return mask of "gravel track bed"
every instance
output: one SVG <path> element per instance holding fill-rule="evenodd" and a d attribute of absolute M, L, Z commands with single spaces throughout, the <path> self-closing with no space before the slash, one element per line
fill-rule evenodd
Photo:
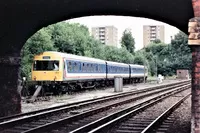
<path fill-rule="evenodd" d="M 132 117 L 126 121 L 118 125 L 117 125 L 108 131 L 106 132 L 109 133 L 119 133 L 125 130 L 128 131 L 135 133 L 137 132 L 139 133 L 146 127 L 155 119 L 171 106 L 190 92 L 188 89 L 184 91 L 168 98 L 163 100 L 163 101 L 156 104 L 142 112 Z M 136 128 L 135 125 L 138 125 Z M 131 125 L 133 124 L 134 126 Z M 171 131 L 170 133 L 172 133 Z M 174 133 L 176 133 L 175 131 Z"/>
<path fill-rule="evenodd" d="M 93 90 L 81 92 L 78 92 L 74 94 L 70 95 L 57 96 L 53 96 L 53 98 L 48 101 L 40 101 L 32 103 L 26 103 L 22 102 L 22 113 L 24 113 L 39 110 L 51 107 L 53 107 L 57 106 L 71 103 L 79 101 L 81 101 L 89 99 L 94 99 L 100 97 L 116 94 L 115 92 L 114 94 L 114 88 L 112 87 L 107 87 L 109 88 Z M 123 89 L 124 92 L 136 90 L 142 89 L 146 87 L 153 87 L 160 84 L 153 83 L 149 83 L 143 84 L 144 83 L 141 83 L 137 84 L 125 85 Z M 175 83 L 180 81 L 182 80 L 164 80 L 162 84 Z"/>
<path fill-rule="evenodd" d="M 150 97 L 138 100 L 135 101 L 130 103 L 115 107 L 113 107 L 103 112 L 97 113 L 99 114 L 92 115 L 88 117 L 84 118 L 83 119 L 72 123 L 68 123 L 68 126 L 62 127 L 58 129 L 51 131 L 50 133 L 66 132 L 69 132 L 75 129 L 85 125 L 89 123 L 97 120 L 101 118 L 109 115 L 125 108 L 129 108 L 128 107 L 136 105 L 138 103 L 140 103 L 146 101 L 146 100 L 151 98 L 154 96 L 150 96 Z"/>
<path fill-rule="evenodd" d="M 35 120 L 29 123 L 28 125 L 34 125 L 36 123 L 46 124 L 53 121 L 60 119 L 61 119 L 75 115 L 81 113 L 88 111 L 92 109 L 94 109 L 98 107 L 104 107 L 104 106 L 109 104 L 118 103 L 119 101 L 123 101 L 127 99 L 135 97 L 135 95 L 134 96 L 130 96 L 126 98 L 122 98 L 114 100 L 101 104 L 101 106 L 99 105 L 97 105 L 94 107 L 91 106 L 90 108 L 86 107 L 86 108 L 73 111 L 65 112 L 50 116 L 46 117 L 47 118 L 42 118 L 38 120 Z M 78 122 L 73 123 L 73 128 L 70 124 L 67 128 L 67 132 L 68 130 L 70 131 L 81 126 L 82 125 L 86 124 L 103 117 L 122 109 L 128 107 L 132 105 L 135 105 L 136 103 L 144 101 L 153 97 L 154 95 L 139 100 L 135 100 L 133 104 L 133 102 L 119 106 L 113 107 L 105 111 L 92 116 L 81 120 Z M 24 125 L 20 125 L 20 127 L 27 126 L 27 124 L 22 124 Z M 137 95 L 142 95 L 143 93 L 141 94 L 135 94 Z M 66 127 L 64 129 L 66 132 Z M 155 95 L 157 95 L 156 93 Z M 16 127 L 18 127 L 17 125 Z M 60 132 L 60 129 L 59 130 Z"/>
<path fill-rule="evenodd" d="M 134 94 L 130 96 L 122 97 L 124 98 L 119 98 L 105 102 L 96 104 L 90 105 L 89 106 L 78 109 L 76 109 L 74 113 L 77 113 L 75 112 L 79 113 L 91 110 L 92 109 L 93 109 L 105 106 L 106 105 L 112 104 L 117 102 L 117 103 L 121 101 L 128 100 L 128 99 L 144 95 L 144 94 L 148 94 L 153 92 L 158 90 L 153 90 L 155 91 L 141 93 L 139 94 Z M 154 94 L 154 95 L 143 98 L 145 100 L 146 100 L 153 97 L 153 96 L 164 93 L 162 92 L 161 92 Z M 138 103 L 138 100 L 133 101 Z M 160 90 L 162 89 L 157 89 Z M 169 91 L 164 91 L 167 92 Z M 140 100 L 142 100 L 141 98 Z M 73 112 L 72 110 L 71 112 Z"/>
<path fill-rule="evenodd" d="M 181 105 L 177 110 L 172 113 L 174 114 L 172 114 L 174 118 L 175 118 L 173 123 L 170 127 L 166 133 L 191 133 L 191 95 L 190 98 L 189 98 L 182 104 Z"/>
<path fill-rule="evenodd" d="M 120 110 L 127 108 L 131 106 L 133 106 L 139 103 L 141 103 L 149 99 L 150 99 L 159 94 L 162 94 L 163 92 L 156 94 L 142 99 L 138 100 L 135 101 L 130 103 L 115 107 L 109 109 L 103 112 L 97 113 L 99 114 L 92 115 L 88 117 L 82 119 L 72 123 L 68 123 L 68 126 L 62 127 L 58 129 L 51 131 L 51 133 L 65 132 L 69 132 L 75 129 L 85 125 L 89 123 L 97 120 L 103 117 L 110 115 L 110 114 L 118 112 Z"/>
<path fill-rule="evenodd" d="M 151 92 L 144 92 L 146 93 L 139 94 L 135 94 L 131 96 L 128 96 L 124 98 L 117 98 L 119 99 L 109 101 L 105 103 L 105 102 L 100 104 L 89 106 L 91 107 L 88 107 L 73 111 L 66 111 L 61 113 L 57 113 L 56 115 L 49 116 L 45 118 L 43 118 L 29 122 L 28 126 L 33 126 L 33 128 L 35 124 L 38 125 L 37 123 L 44 124 L 46 124 L 53 121 L 65 118 L 71 116 L 88 111 L 92 109 L 100 107 L 104 107 L 106 105 L 115 103 L 119 103 L 119 101 L 124 101 L 131 98 L 141 95 L 147 94 Z M 164 92 L 160 92 L 160 93 L 155 94 L 146 98 L 142 98 L 141 100 L 135 100 L 133 104 L 133 102 L 131 102 L 128 104 L 123 104 L 125 105 L 110 108 L 103 112 L 98 114 L 99 115 L 94 115 L 94 117 L 90 117 L 85 120 L 84 118 L 83 120 L 83 125 L 87 123 L 89 123 L 93 121 L 108 115 L 112 113 L 116 112 L 120 110 L 128 107 L 132 105 L 132 106 L 136 104 L 137 103 L 141 102 L 153 97 L 154 96 Z M 70 130 L 77 128 L 77 126 L 71 126 Z M 20 127 L 27 127 L 27 124 L 22 124 L 24 125 L 20 125 Z M 16 127 L 19 128 L 19 125 L 16 126 L 12 128 L 15 129 Z M 79 128 L 82 125 L 78 124 Z M 77 123 L 74 124 L 77 125 Z M 71 128 L 74 127 L 76 128 Z M 81 121 L 80 123 L 82 123 Z"/>

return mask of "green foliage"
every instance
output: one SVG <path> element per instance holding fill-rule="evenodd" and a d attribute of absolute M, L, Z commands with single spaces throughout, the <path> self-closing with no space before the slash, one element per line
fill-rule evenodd
<path fill-rule="evenodd" d="M 135 41 L 133 37 L 132 38 L 132 34 L 131 31 L 127 30 L 126 29 L 123 33 L 123 35 L 121 41 L 122 47 L 125 47 L 130 53 L 134 53 L 135 47 Z"/>
<path fill-rule="evenodd" d="M 149 74 L 153 76 L 156 72 L 165 76 L 171 76 L 176 73 L 176 69 L 183 68 L 187 68 L 191 71 L 191 52 L 187 44 L 187 36 L 182 32 L 178 33 L 175 37 L 171 42 L 171 44 L 163 44 L 160 40 L 156 40 L 145 48 L 134 53 L 135 45 L 134 39 L 130 31 L 124 31 L 121 43 L 122 43 L 122 48 L 118 48 L 101 44 L 101 42 L 97 40 L 90 36 L 88 28 L 86 26 L 78 24 L 72 24 L 64 22 L 51 25 L 42 29 L 36 33 L 30 38 L 28 39 L 21 52 L 22 57 L 21 66 L 21 76 L 24 76 L 30 78 L 31 65 L 33 60 L 34 55 L 46 51 L 57 51 L 79 55 L 101 59 L 111 61 L 126 63 L 145 65 L 148 69 Z"/>
<path fill-rule="evenodd" d="M 151 75 L 155 75 L 156 71 L 156 65 L 158 74 L 161 74 L 165 76 L 171 76 L 176 74 L 176 70 L 178 69 L 185 68 L 191 70 L 191 52 L 189 46 L 188 48 L 187 39 L 187 35 L 182 32 L 179 32 L 171 42 L 171 44 L 157 43 L 152 43 L 142 50 L 139 51 L 142 52 L 147 59 L 149 63 L 150 68 L 149 69 Z"/>
<path fill-rule="evenodd" d="M 33 58 L 34 55 L 40 53 L 44 51 L 56 51 L 74 54 L 82 56 L 97 58 L 105 60 L 120 62 L 129 63 L 133 63 L 134 61 L 134 56 L 125 48 L 121 48 L 119 49 L 115 47 L 102 45 L 99 41 L 90 36 L 88 28 L 86 26 L 82 25 L 76 23 L 72 24 L 64 22 L 59 22 L 61 23 L 54 24 L 49 26 L 42 29 L 36 33 L 29 39 L 27 41 L 22 50 L 22 60 L 21 64 L 22 66 L 21 70 L 22 70 L 21 76 L 31 77 L 30 76 L 31 66 Z"/>
<path fill-rule="evenodd" d="M 152 42 L 155 44 L 157 44 L 161 43 L 161 40 L 160 39 L 156 39 Z"/>
<path fill-rule="evenodd" d="M 152 43 L 148 45 L 149 46 L 145 48 L 146 53 L 147 52 L 151 52 L 152 54 L 156 54 L 162 51 L 166 46 L 167 45 L 162 43 L 156 44 Z"/>
<path fill-rule="evenodd" d="M 28 39 L 26 43 L 22 49 L 21 53 L 22 57 L 21 66 L 21 76 L 24 76 L 30 78 L 31 66 L 33 59 L 34 55 L 37 54 L 38 54 L 44 51 L 49 51 L 56 50 L 53 45 L 53 43 L 51 39 L 51 37 L 48 33 L 46 29 L 42 29 L 36 33 L 29 39 Z"/>
<path fill-rule="evenodd" d="M 118 49 L 118 48 L 111 46 L 104 46 L 105 51 L 105 55 L 103 56 L 105 56 L 105 60 L 118 62 L 127 63 L 133 63 L 134 61 L 133 62 L 134 56 L 132 54 L 127 51 L 127 49 L 123 48 Z"/>
<path fill-rule="evenodd" d="M 134 64 L 143 65 L 145 65 L 145 61 L 146 63 L 144 56 L 143 55 L 138 53 L 138 54 L 135 55 L 134 60 Z"/>

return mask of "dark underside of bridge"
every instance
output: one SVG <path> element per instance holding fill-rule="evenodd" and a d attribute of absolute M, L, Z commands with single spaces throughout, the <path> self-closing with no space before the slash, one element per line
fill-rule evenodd
<path fill-rule="evenodd" d="M 95 15 L 119 15 L 150 18 L 164 22 L 174 26 L 187 33 L 188 25 L 188 20 L 193 17 L 193 13 L 192 4 L 191 0 L 0 0 L 0 18 L 0 65 L 0 84 L 1 88 L 0 99 L 0 116 L 8 115 L 20 112 L 20 97 L 17 91 L 17 80 L 18 76 L 20 51 L 22 47 L 28 38 L 41 28 L 60 21 L 77 17 Z"/>

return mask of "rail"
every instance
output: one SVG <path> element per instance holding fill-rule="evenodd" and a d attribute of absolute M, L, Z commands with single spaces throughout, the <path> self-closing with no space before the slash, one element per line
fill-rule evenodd
<path fill-rule="evenodd" d="M 89 104 L 95 104 L 109 100 L 116 99 L 116 98 L 120 98 L 136 94 L 138 94 L 154 90 L 164 87 L 166 87 L 176 85 L 182 84 L 186 84 L 191 80 L 183 80 L 185 81 L 180 81 L 175 83 L 160 85 L 158 85 L 154 87 L 148 87 L 144 89 L 131 91 L 129 92 L 123 92 L 118 94 L 102 97 L 99 98 L 86 100 L 72 103 L 64 105 L 56 106 L 57 107 L 48 108 L 36 111 L 29 112 L 5 117 L 1 117 L 0 120 L 1 123 L 0 124 L 1 125 L 2 122 L 14 119 L 16 119 L 31 116 L 35 115 L 36 114 L 40 114 L 51 111 L 58 109 L 66 108 L 67 109 L 72 109 L 74 108 L 87 106 Z"/>

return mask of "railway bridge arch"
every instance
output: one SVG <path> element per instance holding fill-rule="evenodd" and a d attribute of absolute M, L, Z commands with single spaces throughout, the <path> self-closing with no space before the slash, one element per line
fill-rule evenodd
<path fill-rule="evenodd" d="M 57 22 L 73 18 L 85 16 L 96 15 L 118 15 L 140 17 L 150 18 L 167 23 L 178 28 L 184 32 L 188 33 L 188 20 L 194 17 L 194 13 L 192 4 L 192 0 L 108 0 L 58 0 L 60 1 L 54 0 L 28 0 L 30 1 L 24 0 L 0 0 L 0 18 L 1 16 L 0 25 L 0 72 L 0 84 L 1 88 L 0 99 L 0 116 L 4 116 L 13 114 L 20 113 L 21 110 L 20 97 L 17 91 L 17 88 L 20 58 L 20 52 L 22 47 L 25 43 L 28 38 L 41 28 Z M 200 13 L 200 10 L 198 6 L 195 10 L 199 10 Z M 194 2 L 199 2 L 199 0 L 194 0 Z"/>

